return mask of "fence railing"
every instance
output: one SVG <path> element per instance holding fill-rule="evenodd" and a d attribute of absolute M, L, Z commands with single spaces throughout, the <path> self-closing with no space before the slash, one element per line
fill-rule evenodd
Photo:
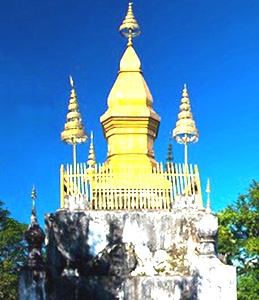
<path fill-rule="evenodd" d="M 197 166 L 171 163 L 159 164 L 152 168 L 130 167 L 111 168 L 108 164 L 99 164 L 92 168 L 88 168 L 85 163 L 78 163 L 75 171 L 72 165 L 61 166 L 60 175 L 61 208 L 66 208 L 71 210 L 78 209 L 111 210 L 155 209 L 170 210 L 179 196 L 183 196 L 191 198 L 195 201 L 197 205 L 202 205 L 202 201 L 200 183 L 199 172 Z"/>

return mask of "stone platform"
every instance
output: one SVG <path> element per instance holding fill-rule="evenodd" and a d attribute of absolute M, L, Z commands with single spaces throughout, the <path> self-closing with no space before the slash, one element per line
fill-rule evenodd
<path fill-rule="evenodd" d="M 47 281 L 46 290 L 47 299 L 54 300 L 63 299 L 84 299 L 99 300 L 114 299 L 137 300 L 197 299 L 202 300 L 209 299 L 205 290 L 214 291 L 215 298 L 210 299 L 225 299 L 234 300 L 235 290 L 235 268 L 224 265 L 214 256 L 200 255 L 200 240 L 198 233 L 200 221 L 207 214 L 196 207 L 175 208 L 173 212 L 165 211 L 80 211 L 76 212 L 60 211 L 46 216 Z M 222 280 L 224 273 L 226 280 Z"/>

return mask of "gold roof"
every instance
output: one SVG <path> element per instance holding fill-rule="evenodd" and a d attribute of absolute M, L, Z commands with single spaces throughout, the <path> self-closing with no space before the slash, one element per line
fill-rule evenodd
<path fill-rule="evenodd" d="M 187 87 L 188 86 L 184 85 L 181 102 L 180 108 L 180 112 L 178 115 L 178 121 L 176 122 L 176 126 L 174 130 L 173 131 L 173 136 L 178 143 L 184 143 L 184 144 L 192 142 L 197 142 L 198 140 L 198 131 L 196 127 L 195 122 L 193 119 L 193 116 L 191 112 L 191 108 Z"/>
<path fill-rule="evenodd" d="M 61 134 L 61 139 L 68 144 L 73 145 L 80 143 L 84 143 L 86 141 L 87 137 L 86 133 L 85 133 L 81 115 L 79 111 L 79 105 L 78 105 L 76 92 L 74 87 L 74 83 L 72 78 L 70 75 L 71 93 L 68 108 L 69 112 L 67 113 L 65 127 L 64 131 Z"/>
<path fill-rule="evenodd" d="M 134 72 L 141 72 L 141 62 L 134 49 L 132 46 L 128 46 L 126 50 L 121 59 L 120 64 L 119 72 L 131 71 Z"/>
<path fill-rule="evenodd" d="M 130 106 L 135 105 L 139 105 L 147 107 L 152 108 L 153 103 L 153 99 L 149 89 L 142 74 L 141 67 L 141 63 L 139 58 L 132 46 L 128 46 L 123 55 L 120 62 L 120 67 L 119 71 L 118 76 L 112 88 L 108 97 L 108 106 L 111 107 L 116 106 L 121 107 L 124 111 L 125 105 Z"/>
<path fill-rule="evenodd" d="M 108 97 L 108 107 L 111 108 L 116 106 L 116 113 L 121 114 L 125 113 L 125 106 L 128 106 L 127 111 L 130 113 L 131 109 L 135 115 L 136 109 L 136 105 L 140 105 L 142 108 L 142 113 L 147 115 L 147 107 L 149 111 L 152 110 L 153 100 L 152 96 L 146 83 L 143 77 L 141 69 L 141 62 L 131 43 L 128 43 L 127 47 L 120 61 L 118 76 L 112 88 Z M 128 11 L 126 16 L 122 24 L 119 29 L 122 34 L 128 37 L 130 36 L 132 37 L 140 34 L 139 26 L 133 14 L 132 7 L 132 3 L 129 3 Z M 134 32 L 136 29 L 138 33 Z M 123 31 L 126 30 L 126 33 Z"/>

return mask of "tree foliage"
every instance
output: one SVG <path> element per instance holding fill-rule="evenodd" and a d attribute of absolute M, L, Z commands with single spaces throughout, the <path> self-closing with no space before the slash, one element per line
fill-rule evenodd
<path fill-rule="evenodd" d="M 218 251 L 226 257 L 226 262 L 234 264 L 237 268 L 238 296 L 238 300 L 253 300 L 258 299 L 259 291 L 259 182 L 253 181 L 249 187 L 247 195 L 240 195 L 235 204 L 229 206 L 223 210 L 218 214 L 219 220 L 219 240 Z"/>
<path fill-rule="evenodd" d="M 23 235 L 27 227 L 27 224 L 22 224 L 10 217 L 10 212 L 4 208 L 4 203 L 0 200 L 0 299 L 10 300 L 13 299 L 18 299 L 18 275 L 21 267 L 24 263 L 26 258 L 26 247 L 25 243 L 23 239 Z"/>

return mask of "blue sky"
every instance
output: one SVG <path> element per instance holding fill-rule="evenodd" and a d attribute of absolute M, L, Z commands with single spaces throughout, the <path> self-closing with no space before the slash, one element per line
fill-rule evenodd
<path fill-rule="evenodd" d="M 0 2 L 0 99 L 1 103 L 0 134 L 1 141 L 0 154 L 0 197 L 15 218 L 22 222 L 29 222 L 31 202 L 30 195 L 33 183 L 37 191 L 37 210 L 41 224 L 44 213 L 53 212 L 59 207 L 59 169 L 61 164 L 72 161 L 72 148 L 60 142 L 60 133 L 63 129 L 70 92 L 68 75 L 73 75 L 81 111 L 87 132 L 94 131 L 96 156 L 99 163 L 106 160 L 106 145 L 99 119 L 107 107 L 107 97 L 117 74 L 119 61 L 126 47 L 126 41 L 118 32 L 118 28 L 126 13 L 128 2 L 124 0 L 105 1 L 71 0 L 9 0 Z M 142 34 L 134 40 L 134 47 L 142 62 L 142 70 L 154 99 L 154 108 L 161 117 L 161 124 L 155 146 L 156 161 L 165 161 L 170 131 L 174 128 L 177 117 L 183 84 L 187 83 L 193 112 L 200 138 L 198 143 L 190 146 L 190 163 L 198 163 L 204 191 L 206 187 L 206 180 L 210 176 L 212 208 L 217 211 L 236 200 L 239 193 L 245 192 L 252 179 L 259 180 L 259 132 L 258 112 L 259 108 L 259 1 L 255 0 L 186 0 L 142 1 L 136 0 L 133 7 L 135 15 L 142 29 Z M 78 147 L 78 161 L 86 161 L 90 142 Z M 173 143 L 175 162 L 183 162 L 183 146 Z"/>

